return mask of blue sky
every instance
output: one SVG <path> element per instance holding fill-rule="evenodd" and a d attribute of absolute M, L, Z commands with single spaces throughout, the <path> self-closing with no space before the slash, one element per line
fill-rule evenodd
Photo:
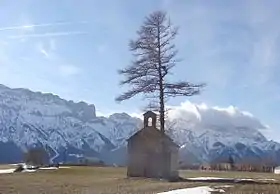
<path fill-rule="evenodd" d="M 25 87 L 36 91 L 51 92 L 59 95 L 64 98 L 77 101 L 83 100 L 96 105 L 97 110 L 104 113 L 118 111 L 135 112 L 144 105 L 139 98 L 118 104 L 114 102 L 114 98 L 124 90 L 118 84 L 121 78 L 116 72 L 121 67 L 128 65 L 131 59 L 131 54 L 128 49 L 128 40 L 136 37 L 136 33 L 145 16 L 155 10 L 167 10 L 174 24 L 181 26 L 176 42 L 180 57 L 184 60 L 174 68 L 174 79 L 196 82 L 204 82 L 208 84 L 202 95 L 189 98 L 178 98 L 170 101 L 170 105 L 178 105 L 186 100 L 196 103 L 204 103 L 210 106 L 228 107 L 234 106 L 252 113 L 272 129 L 271 138 L 280 134 L 280 123 L 279 119 L 280 103 L 280 56 L 280 1 L 274 0 L 265 1 L 257 0 L 246 1 L 240 0 L 233 1 L 213 0 L 196 1 L 186 0 L 145 0 L 141 1 L 121 0 L 86 0 L 82 1 L 70 0 L 20 0 L 16 1 L 2 0 L 0 4 L 0 83 L 13 87 Z"/>

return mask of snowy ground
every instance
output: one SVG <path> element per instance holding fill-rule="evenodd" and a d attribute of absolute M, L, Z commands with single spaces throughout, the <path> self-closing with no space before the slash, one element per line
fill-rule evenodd
<path fill-rule="evenodd" d="M 9 174 L 14 173 L 14 172 L 16 168 L 11 168 L 9 169 L 0 169 L 0 174 Z M 59 167 L 59 168 L 55 167 L 42 167 L 38 169 L 39 170 L 56 170 L 60 168 L 70 168 L 71 167 Z M 26 170 L 21 171 L 24 172 L 36 172 L 38 170 L 33 169 L 27 169 L 28 168 L 27 165 L 22 163 L 21 165 L 23 165 L 23 168 Z M 12 166 L 16 166 L 20 164 L 11 164 Z"/>
<path fill-rule="evenodd" d="M 277 181 L 274 179 L 260 179 L 244 178 L 228 178 L 212 177 L 196 177 L 192 178 L 187 178 L 184 180 L 195 181 L 209 181 L 209 182 L 211 181 L 220 182 L 218 181 L 223 182 L 234 182 L 251 181 Z"/>
<path fill-rule="evenodd" d="M 6 174 L 13 173 L 15 169 L 1 169 L 0 172 L 0 174 Z"/>
<path fill-rule="evenodd" d="M 159 193 L 157 194 L 211 194 L 212 192 L 219 193 L 224 193 L 225 191 L 224 189 L 228 187 L 233 187 L 229 185 L 224 185 L 226 186 L 213 187 L 205 186 L 189 188 L 172 190 L 170 191 Z M 196 177 L 192 178 L 187 178 L 184 180 L 194 181 L 198 181 L 221 182 L 231 182 L 233 183 L 245 181 L 269 181 L 276 181 L 276 179 L 258 179 L 240 178 L 229 178 L 211 177 Z"/>
<path fill-rule="evenodd" d="M 59 168 L 55 167 L 43 167 L 38 169 L 42 170 L 57 170 Z"/>
<path fill-rule="evenodd" d="M 1 171 L 0 169 L 0 174 L 7 174 L 14 173 L 15 169 L 2 169 Z M 36 172 L 36 170 L 30 170 L 26 169 L 21 172 Z"/>
<path fill-rule="evenodd" d="M 194 187 L 192 188 L 178 189 L 165 192 L 157 193 L 160 194 L 211 194 L 211 192 L 220 193 L 224 193 L 225 191 L 225 190 L 221 188 L 231 187 L 232 186 L 224 185 L 226 186 L 215 187 L 217 188 L 212 188 L 208 186 Z"/>
<path fill-rule="evenodd" d="M 68 166 L 61 166 L 58 168 L 63 169 L 68 169 L 72 167 Z"/>

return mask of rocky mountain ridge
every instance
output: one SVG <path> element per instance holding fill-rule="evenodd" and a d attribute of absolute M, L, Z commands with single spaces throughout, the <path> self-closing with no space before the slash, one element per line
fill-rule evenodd
<path fill-rule="evenodd" d="M 125 113 L 117 113 L 113 114 L 108 117 L 102 117 L 96 116 L 95 106 L 82 102 L 77 103 L 65 100 L 53 94 L 45 94 L 24 89 L 12 89 L 0 84 L 0 162 L 16 162 L 21 160 L 22 152 L 30 147 L 44 147 L 48 152 L 52 161 L 57 162 L 68 160 L 74 160 L 81 156 L 87 156 L 96 157 L 103 160 L 108 163 L 117 163 L 124 164 L 126 155 L 126 139 L 135 132 L 142 126 L 142 121 L 138 118 L 132 117 Z M 204 126 L 197 122 L 194 127 L 193 123 L 189 123 L 187 118 L 174 119 L 175 124 L 170 135 L 181 146 L 180 151 L 181 161 L 189 163 L 209 161 L 222 156 L 233 155 L 236 159 L 241 160 L 245 158 L 260 158 L 272 162 L 279 163 L 280 159 L 280 144 L 273 141 L 269 141 L 256 129 L 242 126 L 222 125 L 210 125 Z"/>

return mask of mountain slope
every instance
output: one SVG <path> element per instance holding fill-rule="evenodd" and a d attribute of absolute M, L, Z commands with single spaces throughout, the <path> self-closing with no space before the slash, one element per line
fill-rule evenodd
<path fill-rule="evenodd" d="M 13 89 L 0 85 L 0 142 L 5 143 L 13 142 L 19 149 L 23 151 L 30 147 L 34 146 L 49 147 L 52 159 L 55 160 L 58 156 L 67 151 L 67 154 L 84 154 L 98 156 L 103 152 L 107 152 L 114 148 L 119 144 L 124 142 L 125 138 L 135 130 L 139 120 L 131 118 L 124 113 L 111 115 L 111 118 L 100 117 L 96 117 L 94 105 L 89 105 L 83 102 L 77 103 L 61 99 L 57 96 L 50 94 L 35 93 L 25 89 Z M 116 137 L 112 141 L 108 138 Z M 1 158 L 2 161 L 6 159 Z M 19 156 L 14 158 L 19 158 Z"/>
<path fill-rule="evenodd" d="M 45 94 L 24 89 L 12 89 L 0 84 L 0 162 L 18 162 L 22 157 L 22 152 L 31 147 L 44 147 L 48 152 L 52 161 L 55 162 L 67 160 L 75 160 L 81 156 L 88 156 L 97 157 L 109 163 L 113 163 L 124 164 L 126 159 L 126 139 L 142 126 L 142 120 L 132 117 L 125 113 L 115 113 L 108 117 L 97 117 L 95 111 L 95 106 L 87 104 L 83 102 L 76 103 L 62 99 L 55 95 L 51 94 Z M 206 120 L 208 122 L 202 122 L 204 112 L 195 106 L 194 109 L 196 113 L 191 123 L 189 118 L 194 115 L 174 119 L 167 124 L 172 124 L 173 129 L 169 135 L 181 146 L 180 151 L 180 161 L 187 163 L 197 163 L 205 161 L 211 161 L 231 155 L 237 160 L 243 160 L 255 158 L 268 162 L 280 163 L 280 146 L 277 142 L 269 141 L 258 131 L 257 127 L 249 127 L 241 120 L 235 124 L 218 120 L 214 122 Z"/>

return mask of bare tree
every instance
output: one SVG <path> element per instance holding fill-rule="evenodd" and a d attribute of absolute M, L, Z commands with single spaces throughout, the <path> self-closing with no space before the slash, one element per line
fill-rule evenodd
<path fill-rule="evenodd" d="M 178 32 L 178 28 L 173 26 L 165 12 L 157 11 L 147 17 L 137 33 L 139 37 L 135 40 L 131 40 L 129 46 L 135 58 L 129 66 L 118 72 L 126 78 L 121 83 L 121 85 L 128 85 L 132 87 L 129 90 L 116 98 L 116 101 L 120 102 L 131 98 L 139 94 L 143 94 L 145 98 L 150 99 L 154 106 L 153 109 L 159 112 L 160 116 L 160 128 L 162 132 L 164 132 L 165 116 L 165 103 L 169 97 L 184 96 L 190 96 L 199 94 L 201 89 L 206 84 L 194 84 L 184 81 L 172 82 L 168 81 L 166 76 L 172 74 L 170 70 L 174 67 L 179 60 L 176 57 L 177 51 L 173 42 Z"/>

